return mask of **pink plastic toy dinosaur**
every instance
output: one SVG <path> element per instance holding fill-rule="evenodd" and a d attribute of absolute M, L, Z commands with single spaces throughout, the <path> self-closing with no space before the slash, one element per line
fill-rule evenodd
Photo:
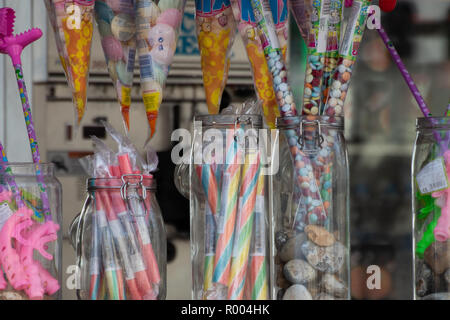
<path fill-rule="evenodd" d="M 28 284 L 27 278 L 22 264 L 20 263 L 19 256 L 16 250 L 12 245 L 12 238 L 20 242 L 25 245 L 28 243 L 21 235 L 22 231 L 31 226 L 33 222 L 30 217 L 34 213 L 26 207 L 22 207 L 15 212 L 6 222 L 0 232 L 0 261 L 4 271 L 12 287 L 17 290 L 25 289 Z"/>
<path fill-rule="evenodd" d="M 33 251 L 36 250 L 47 260 L 52 260 L 54 257 L 45 251 L 47 243 L 57 239 L 57 231 L 59 230 L 59 226 L 51 221 L 37 226 L 29 231 L 30 235 L 28 239 L 32 245 L 28 246 L 22 246 L 20 253 L 20 260 L 22 263 L 30 285 L 25 290 L 25 291 L 31 300 L 43 299 L 45 289 L 43 280 L 41 274 L 42 267 L 38 261 L 33 260 Z M 49 290 L 48 283 L 46 285 Z M 54 287 L 50 289 L 53 291 Z"/>
<path fill-rule="evenodd" d="M 450 186 L 449 188 L 436 192 L 432 193 L 432 197 L 437 199 L 436 204 L 441 207 L 441 215 L 434 230 L 435 239 L 438 241 L 443 242 L 450 238 Z M 448 150 L 444 153 L 444 157 L 446 166 L 447 177 L 450 177 L 450 150 Z"/>

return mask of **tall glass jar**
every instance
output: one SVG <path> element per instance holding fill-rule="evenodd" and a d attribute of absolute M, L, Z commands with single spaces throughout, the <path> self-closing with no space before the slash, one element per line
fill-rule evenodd
<path fill-rule="evenodd" d="M 343 135 L 344 121 L 342 117 L 314 116 L 277 118 L 280 140 L 280 163 L 278 172 L 273 180 L 273 200 L 274 240 L 276 249 L 274 275 L 275 279 L 274 294 L 278 299 L 289 300 L 329 300 L 350 298 L 350 267 L 349 254 L 350 250 L 349 233 L 349 180 L 348 159 L 345 140 Z"/>
<path fill-rule="evenodd" d="M 158 203 L 155 196 L 156 182 L 151 176 L 145 176 L 138 174 L 124 175 L 119 178 L 105 178 L 89 179 L 87 183 L 88 194 L 83 209 L 72 228 L 75 242 L 79 272 L 77 295 L 79 299 L 88 300 L 163 300 L 166 296 L 166 237 L 164 224 Z"/>
<path fill-rule="evenodd" d="M 412 194 L 413 216 L 413 239 L 414 275 L 415 279 L 414 294 L 414 299 L 437 300 L 450 300 L 450 186 L 449 182 L 450 172 L 450 152 L 449 148 L 450 136 L 450 117 L 437 117 L 433 118 L 417 118 L 417 131 L 412 160 Z"/>
<path fill-rule="evenodd" d="M 61 185 L 54 175 L 54 164 L 43 163 L 38 165 L 31 163 L 0 163 L 0 300 L 28 300 L 61 299 L 62 273 L 61 254 L 62 247 L 61 218 L 62 192 Z"/>
<path fill-rule="evenodd" d="M 258 115 L 212 115 L 195 117 L 194 130 L 189 170 L 190 176 L 191 248 L 193 283 L 192 295 L 194 299 L 217 300 L 262 300 L 271 299 L 270 272 L 270 258 L 269 197 L 268 182 L 264 167 L 267 160 L 263 141 L 258 134 L 265 132 L 262 128 L 262 118 Z"/>

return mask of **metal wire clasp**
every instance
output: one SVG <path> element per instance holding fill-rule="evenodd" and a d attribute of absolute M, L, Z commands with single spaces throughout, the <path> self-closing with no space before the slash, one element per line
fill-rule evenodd
<path fill-rule="evenodd" d="M 136 216 L 145 216 L 147 212 L 148 208 L 146 207 L 145 200 L 147 196 L 147 192 L 145 187 L 143 184 L 143 174 L 125 174 L 121 176 L 122 184 L 120 191 L 121 196 L 124 201 L 127 205 L 129 211 L 131 215 Z M 129 202 L 133 199 L 138 201 L 138 206 L 142 205 L 144 209 L 144 214 L 135 213 L 136 209 L 136 204 Z M 134 191 L 131 197 L 128 197 L 128 188 L 131 187 Z M 130 182 L 129 178 L 137 178 L 140 180 L 136 183 Z M 139 187 L 141 189 L 141 193 L 137 192 Z"/>
<path fill-rule="evenodd" d="M 321 148 L 324 141 L 324 137 L 323 137 L 321 128 L 321 124 L 319 120 L 308 121 L 304 119 L 300 122 L 299 127 L 299 132 L 300 132 L 298 140 L 300 147 L 301 151 L 302 150 L 305 144 L 305 140 L 304 135 L 305 137 L 304 128 L 304 124 L 309 125 L 313 125 L 313 124 L 317 125 L 317 133 L 315 136 L 319 150 Z"/>

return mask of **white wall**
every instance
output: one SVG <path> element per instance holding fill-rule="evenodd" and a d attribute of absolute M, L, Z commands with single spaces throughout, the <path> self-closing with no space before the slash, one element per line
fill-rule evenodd
<path fill-rule="evenodd" d="M 28 142 L 28 138 L 13 67 L 10 58 L 5 55 L 1 55 L 0 60 L 0 140 L 3 144 L 7 153 L 9 161 L 13 162 L 18 161 L 23 162 L 32 160 Z M 22 54 L 22 61 L 25 80 L 32 108 L 33 108 L 33 102 L 32 97 L 33 91 L 32 85 L 33 81 L 45 81 L 47 73 L 46 70 L 46 23 L 45 6 L 43 0 L 0 0 L 0 7 L 12 7 L 16 12 L 16 16 L 14 29 L 14 33 L 20 33 L 27 30 L 32 27 L 39 27 L 44 32 L 44 36 L 34 43 L 25 48 Z"/>

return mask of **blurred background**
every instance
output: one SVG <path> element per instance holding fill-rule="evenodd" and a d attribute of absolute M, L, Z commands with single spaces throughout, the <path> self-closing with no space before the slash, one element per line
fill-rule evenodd
<path fill-rule="evenodd" d="M 421 114 L 403 79 L 375 30 L 368 30 L 365 34 L 346 104 L 346 135 L 350 157 L 351 195 L 352 293 L 353 299 L 408 299 L 412 298 L 410 162 L 415 136 L 415 119 Z M 58 177 L 63 186 L 64 244 L 64 269 L 75 262 L 75 252 L 69 244 L 67 230 L 71 221 L 80 211 L 86 195 L 85 186 L 86 177 L 76 159 L 93 151 L 89 138 L 92 134 L 105 139 L 105 132 L 99 121 L 107 120 L 117 128 L 122 128 L 122 121 L 112 84 L 108 74 L 97 29 L 94 33 L 87 112 L 77 133 L 72 129 L 73 115 L 71 97 L 57 52 L 53 32 L 48 24 L 43 0 L 0 0 L 0 7 L 9 6 L 16 10 L 16 33 L 32 26 L 42 28 L 44 37 L 23 52 L 24 75 L 32 100 L 33 114 L 43 160 L 55 163 Z M 194 115 L 207 113 L 195 31 L 194 0 L 188 0 L 174 63 L 171 68 L 154 138 L 149 142 L 159 153 L 159 170 L 156 174 L 158 185 L 157 197 L 166 222 L 168 237 L 168 299 L 190 299 L 189 202 L 176 191 L 173 181 L 174 164 L 170 160 L 172 131 L 177 128 L 189 129 Z M 399 0 L 395 12 L 382 15 L 382 23 L 399 52 L 434 115 L 443 115 L 450 96 L 450 0 Z M 17 96 L 17 87 L 9 58 L 1 55 L 0 63 L 0 138 L 8 152 L 10 161 L 31 161 L 23 117 Z M 222 107 L 254 97 L 251 71 L 241 40 L 237 37 L 234 45 L 228 82 L 222 101 Z M 306 49 L 295 24 L 291 18 L 288 55 L 290 79 L 299 107 L 303 88 Z M 140 96 L 139 73 L 136 68 L 132 97 L 130 138 L 139 148 L 143 148 L 149 134 L 144 107 Z M 382 269 L 382 290 L 366 290 L 366 267 L 375 264 Z M 64 299 L 75 299 L 75 290 L 64 289 Z"/>

